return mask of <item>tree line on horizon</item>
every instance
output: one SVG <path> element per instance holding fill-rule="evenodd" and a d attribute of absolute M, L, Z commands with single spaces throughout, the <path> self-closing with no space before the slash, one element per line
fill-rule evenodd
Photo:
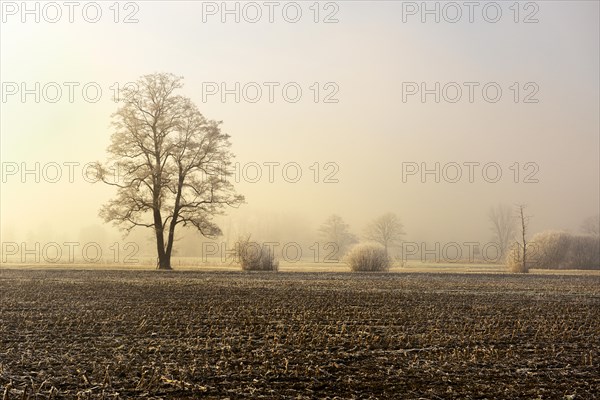
<path fill-rule="evenodd" d="M 175 252 L 176 232 L 188 226 L 210 240 L 220 236 L 224 233 L 215 221 L 215 216 L 224 215 L 227 208 L 238 207 L 246 202 L 244 196 L 237 193 L 229 175 L 223 167 L 230 165 L 234 156 L 230 149 L 230 136 L 221 130 L 221 122 L 205 118 L 190 99 L 177 93 L 183 86 L 182 78 L 169 73 L 157 73 L 143 76 L 134 84 L 123 88 L 120 93 L 120 105 L 112 117 L 113 132 L 108 149 L 109 163 L 95 163 L 98 180 L 116 187 L 116 196 L 101 208 L 100 215 L 105 222 L 113 224 L 127 234 L 137 227 L 153 230 L 158 269 L 171 270 L 171 257 Z M 585 235 L 574 235 L 563 232 L 541 232 L 529 238 L 528 225 L 530 216 L 525 215 L 525 205 L 517 206 L 516 219 L 512 206 L 499 205 L 491 208 L 488 216 L 494 240 L 500 250 L 499 259 L 505 262 L 514 272 L 526 272 L 531 268 L 587 268 L 600 269 L 599 231 L 600 223 L 597 215 L 586 219 L 582 227 Z M 364 263 L 368 252 L 374 259 L 391 261 L 391 254 L 397 254 L 405 232 L 400 219 L 395 213 L 389 212 L 376 218 L 366 227 L 362 236 L 363 242 L 371 242 L 370 247 L 362 247 L 364 254 L 353 254 Z M 317 230 L 320 238 L 337 246 L 337 256 L 342 258 L 361 242 L 341 216 L 335 214 L 327 218 Z M 108 178 L 109 164 L 118 167 L 124 178 L 116 183 Z"/>

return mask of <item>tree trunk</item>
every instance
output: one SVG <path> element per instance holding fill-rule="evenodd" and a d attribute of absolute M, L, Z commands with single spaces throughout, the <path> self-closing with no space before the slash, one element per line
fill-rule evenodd
<path fill-rule="evenodd" d="M 523 255 L 522 262 L 523 262 L 522 266 L 522 270 L 523 274 L 528 272 L 527 259 L 527 248 L 526 231 L 527 229 L 526 218 L 523 211 L 524 207 L 525 206 L 520 206 L 521 227 L 522 229 L 522 241 Z"/>
<path fill-rule="evenodd" d="M 159 261 L 157 269 L 162 270 L 172 270 L 171 264 L 170 261 L 170 257 L 165 254 L 164 253 L 162 260 L 161 260 L 159 256 Z"/>
<path fill-rule="evenodd" d="M 170 255 L 165 251 L 164 242 L 164 238 L 161 230 L 160 234 L 157 231 L 157 242 L 158 262 L 157 269 L 164 270 L 171 270 Z"/>
<path fill-rule="evenodd" d="M 528 245 L 524 244 L 523 249 L 523 266 L 522 268 L 523 272 L 528 272 L 527 261 L 527 246 Z"/>
<path fill-rule="evenodd" d="M 171 221 L 169 225 L 169 230 L 167 239 L 167 243 L 165 253 L 165 258 L 168 264 L 168 268 L 166 269 L 171 269 L 170 262 L 173 247 L 175 232 L 175 230 L 179 216 L 181 195 L 183 190 L 184 176 L 180 169 L 179 176 L 178 187 L 177 192 L 173 214 Z"/>
<path fill-rule="evenodd" d="M 158 262 L 157 269 L 162 270 L 171 270 L 170 258 L 170 254 L 167 254 L 165 250 L 164 235 L 161 216 L 160 211 L 156 210 L 155 209 L 154 214 L 155 229 L 157 246 Z"/>

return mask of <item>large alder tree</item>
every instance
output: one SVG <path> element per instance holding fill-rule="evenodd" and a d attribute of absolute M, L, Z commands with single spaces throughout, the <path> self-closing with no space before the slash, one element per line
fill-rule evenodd
<path fill-rule="evenodd" d="M 191 100 L 176 93 L 182 86 L 182 78 L 171 74 L 161 73 L 143 76 L 133 85 L 128 85 L 119 94 L 120 107 L 113 115 L 112 125 L 114 129 L 108 149 L 109 159 L 106 165 L 97 164 L 98 177 L 104 182 L 117 187 L 117 195 L 101 208 L 100 215 L 106 222 L 111 222 L 128 233 L 135 227 L 153 228 L 155 234 L 157 254 L 157 269 L 171 270 L 171 258 L 177 225 L 194 226 L 204 237 L 215 238 L 223 233 L 213 220 L 214 216 L 223 214 L 227 206 L 236 207 L 244 202 L 244 197 L 236 193 L 230 180 L 232 155 L 230 148 L 229 136 L 221 131 L 221 122 L 206 119 Z M 117 171 L 118 180 L 109 180 L 109 170 Z"/>

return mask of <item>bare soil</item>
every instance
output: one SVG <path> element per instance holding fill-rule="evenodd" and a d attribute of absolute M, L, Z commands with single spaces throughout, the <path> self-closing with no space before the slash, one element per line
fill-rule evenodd
<path fill-rule="evenodd" d="M 144 398 L 272 398 L 543 399 L 591 399 L 600 397 L 600 276 L 551 275 L 396 273 L 391 274 L 191 272 L 60 270 L 9 270 L 0 270 L 0 394 L 6 399 L 79 398 L 87 399 Z"/>

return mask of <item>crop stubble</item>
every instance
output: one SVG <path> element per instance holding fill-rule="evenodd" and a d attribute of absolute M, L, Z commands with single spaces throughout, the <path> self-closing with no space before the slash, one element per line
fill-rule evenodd
<path fill-rule="evenodd" d="M 0 272 L 0 392 L 6 399 L 39 398 L 292 398 L 516 398 L 595 398 L 600 391 L 600 283 L 598 276 L 401 273 L 394 274 L 185 272 L 4 270 Z"/>

